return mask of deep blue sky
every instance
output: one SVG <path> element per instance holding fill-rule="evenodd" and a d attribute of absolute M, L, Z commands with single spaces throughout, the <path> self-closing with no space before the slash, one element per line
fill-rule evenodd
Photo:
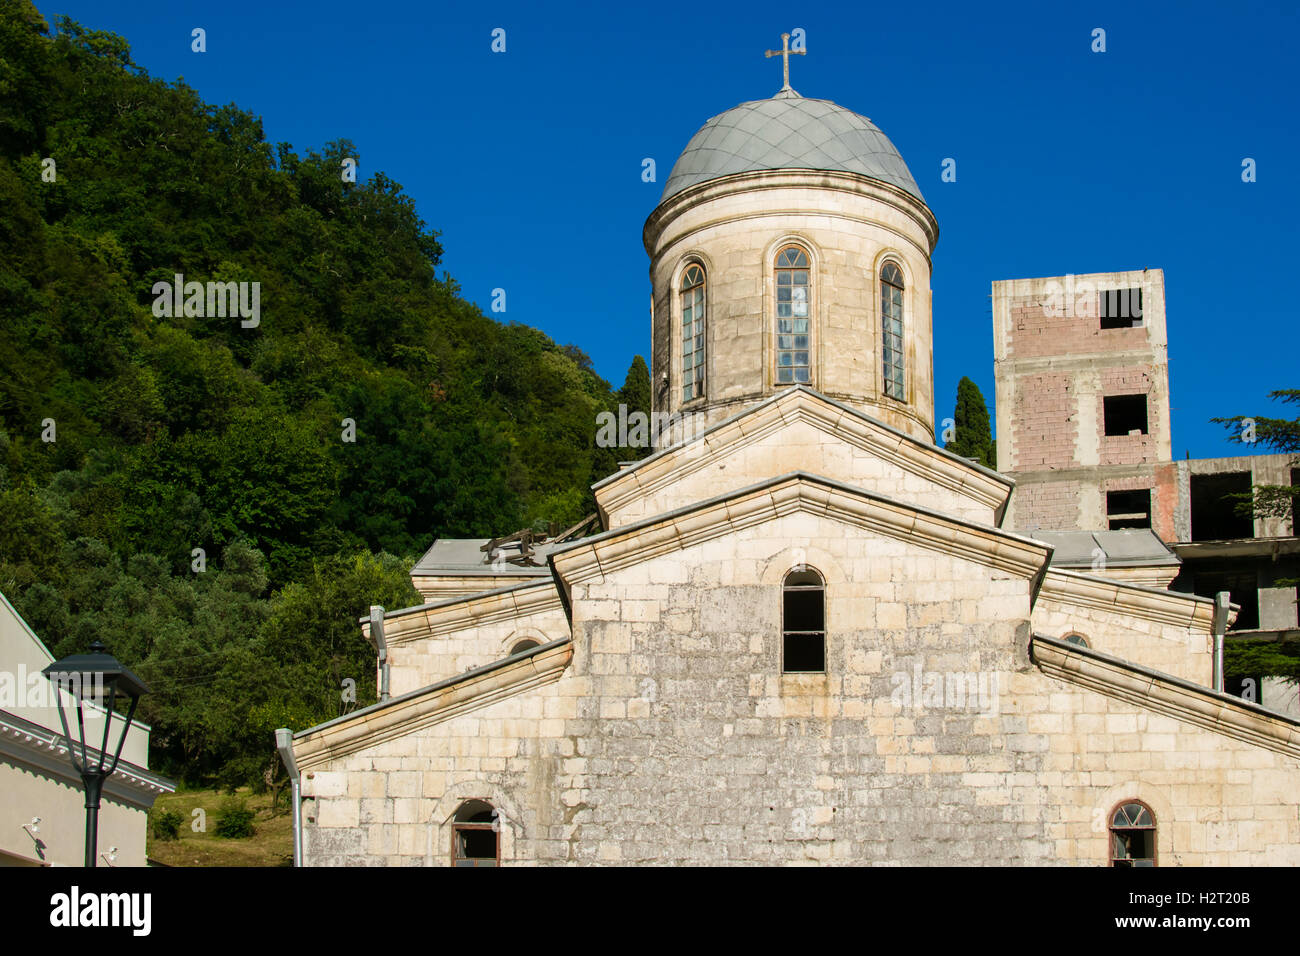
<path fill-rule="evenodd" d="M 761 55 L 795 26 L 806 31 L 808 55 L 792 60 L 792 84 L 805 96 L 830 99 L 872 118 L 897 145 L 941 224 L 933 271 L 937 418 L 951 415 L 958 378 L 969 374 L 994 405 L 990 287 L 992 279 L 1161 267 L 1165 269 L 1175 457 L 1239 454 L 1206 419 L 1216 414 L 1283 414 L 1264 397 L 1273 388 L 1297 387 L 1295 282 L 1300 161 L 1297 4 L 1031 3 L 977 6 L 770 3 L 554 6 L 532 3 L 316 2 L 36 0 L 48 20 L 64 12 L 88 27 L 116 31 L 130 40 L 135 61 L 157 78 L 183 78 L 211 103 L 234 103 L 263 117 L 267 138 L 305 150 L 342 137 L 357 143 L 363 178 L 380 169 L 403 185 L 445 246 L 444 266 L 487 312 L 496 286 L 507 290 L 508 318 L 582 347 L 617 388 L 633 355 L 649 349 L 648 266 L 640 235 L 678 153 L 704 120 L 742 101 L 770 96 L 780 87 L 780 61 Z M 207 29 L 207 53 L 190 52 L 193 27 Z M 957 159 L 957 183 L 939 181 L 944 157 Z M 1241 182 L 1242 158 L 1257 160 L 1258 182 Z M 658 162 L 658 183 L 640 181 L 645 156 Z M 491 53 L 491 30 L 507 30 L 507 52 Z M 1107 53 L 1091 53 L 1091 31 L 1107 32 Z"/>

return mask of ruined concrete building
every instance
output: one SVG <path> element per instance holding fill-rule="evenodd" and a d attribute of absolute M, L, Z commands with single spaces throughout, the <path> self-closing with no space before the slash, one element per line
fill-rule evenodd
<path fill-rule="evenodd" d="M 774 864 L 1300 864 L 1300 721 L 1214 689 L 1215 640 L 1233 615 L 1210 598 L 1165 587 L 1191 565 L 1160 542 L 1196 547 L 1195 469 L 1171 462 L 1159 274 L 1125 276 L 1116 287 L 1141 289 L 1145 327 L 1047 330 L 1029 284 L 999 291 L 999 432 L 1002 475 L 935 446 L 930 272 L 939 226 L 900 154 L 871 120 L 826 100 L 804 98 L 787 86 L 771 98 L 744 103 L 709 120 L 686 146 L 643 230 L 653 298 L 651 370 L 657 409 L 700 424 L 595 485 L 598 528 L 570 537 L 436 542 L 412 573 L 428 604 L 374 613 L 361 626 L 377 650 L 380 702 L 293 735 L 291 762 L 302 772 L 303 862 L 309 865 Z M 1048 537 L 1093 529 L 1116 554 L 1105 568 L 1078 562 L 1078 541 Z M 1052 355 L 1070 335 L 1106 361 Z M 1175 497 L 1185 484 L 1193 498 L 1190 530 Z"/>
<path fill-rule="evenodd" d="M 1207 597 L 1226 590 L 1239 609 L 1232 631 L 1233 640 L 1297 640 L 1297 588 L 1276 582 L 1300 578 L 1300 542 L 1295 519 L 1238 515 L 1232 495 L 1247 493 L 1257 484 L 1300 485 L 1300 475 L 1287 454 L 1174 460 L 1172 456 L 1164 278 L 1161 270 L 1151 270 L 1002 281 L 993 284 L 998 470 L 1016 479 L 1017 487 L 1006 524 L 1054 543 L 1059 551 L 1056 562 Z M 1263 675 L 1229 683 L 1229 689 L 1294 715 L 1300 713 L 1295 685 Z"/>

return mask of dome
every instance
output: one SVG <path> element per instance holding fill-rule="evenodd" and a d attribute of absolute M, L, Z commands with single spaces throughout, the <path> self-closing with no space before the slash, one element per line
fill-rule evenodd
<path fill-rule="evenodd" d="M 661 202 L 693 185 L 737 173 L 758 170 L 805 169 L 853 172 L 896 186 L 924 203 L 919 189 L 897 149 L 870 120 L 827 100 L 807 99 L 788 89 L 769 99 L 746 102 L 709 120 L 691 139 L 673 167 L 662 194 Z"/>

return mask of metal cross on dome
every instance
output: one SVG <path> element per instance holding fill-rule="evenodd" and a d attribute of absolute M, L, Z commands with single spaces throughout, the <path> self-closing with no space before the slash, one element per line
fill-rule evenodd
<path fill-rule="evenodd" d="M 790 50 L 789 45 L 790 33 L 782 33 L 783 48 L 778 51 L 771 50 L 765 51 L 765 57 L 781 56 L 783 60 L 783 84 L 782 91 L 791 90 L 789 75 L 789 54 L 806 55 L 806 49 Z"/>

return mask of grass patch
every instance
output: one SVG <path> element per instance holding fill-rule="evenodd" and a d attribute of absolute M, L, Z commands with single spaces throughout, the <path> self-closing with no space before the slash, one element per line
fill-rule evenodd
<path fill-rule="evenodd" d="M 284 794 L 278 809 L 272 810 L 270 792 L 258 795 L 242 787 L 236 794 L 254 814 L 254 836 L 236 839 L 217 836 L 217 818 L 230 795 L 220 790 L 188 790 L 160 796 L 155 803 L 150 819 L 169 810 L 178 813 L 184 818 L 179 828 L 179 840 L 156 840 L 150 827 L 146 850 L 149 860 L 170 866 L 230 866 L 263 867 L 292 866 L 293 858 L 292 816 Z M 206 832 L 195 832 L 193 826 L 198 818 L 192 814 L 195 809 L 202 809 L 206 817 Z"/>

